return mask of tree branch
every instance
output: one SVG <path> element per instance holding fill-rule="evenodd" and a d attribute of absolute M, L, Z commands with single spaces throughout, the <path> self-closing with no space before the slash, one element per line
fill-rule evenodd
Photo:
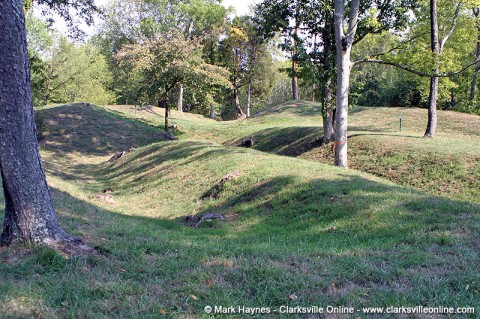
<path fill-rule="evenodd" d="M 375 63 L 385 65 L 393 66 L 422 77 L 427 77 L 431 78 L 438 77 L 450 77 L 461 73 L 476 64 L 480 64 L 480 59 L 470 63 L 458 70 L 450 73 L 433 74 L 422 72 L 400 64 L 398 63 L 387 61 L 371 59 L 364 59 L 354 62 L 353 66 L 357 64 L 364 63 Z"/>
<path fill-rule="evenodd" d="M 389 49 L 389 50 L 371 55 L 368 56 L 368 58 L 363 58 L 357 61 L 354 61 L 353 64 L 359 63 L 363 63 L 365 61 L 363 60 L 368 60 L 372 58 L 378 58 L 378 57 L 386 55 L 398 49 L 400 49 L 406 44 L 408 44 L 421 37 L 424 35 L 429 33 L 429 31 L 426 31 L 415 36 L 408 40 L 403 42 L 396 46 Z"/>
<path fill-rule="evenodd" d="M 450 28 L 448 32 L 441 41 L 440 46 L 440 54 L 442 54 L 444 49 L 445 44 L 451 36 L 456 26 L 457 20 L 459 16 L 460 8 L 462 4 L 462 2 L 460 1 L 457 6 L 455 10 L 454 17 Z"/>
<path fill-rule="evenodd" d="M 359 10 L 359 1 L 361 0 L 352 0 L 351 7 L 351 9 L 349 17 L 349 24 L 347 32 L 346 37 L 351 38 L 351 41 L 353 45 L 354 36 L 356 33 L 357 28 L 358 24 Z"/>

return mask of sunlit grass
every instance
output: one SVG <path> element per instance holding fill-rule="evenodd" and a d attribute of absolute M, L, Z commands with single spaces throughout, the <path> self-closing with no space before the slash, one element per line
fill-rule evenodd
<path fill-rule="evenodd" d="M 287 129 L 289 117 L 293 126 L 312 127 L 316 126 L 315 109 L 288 109 L 251 120 L 223 123 L 188 114 L 178 115 L 181 130 L 180 141 L 168 142 L 146 138 L 156 131 L 161 120 L 145 115 L 147 122 L 142 124 L 132 120 L 122 123 L 122 114 L 134 117 L 136 113 L 113 114 L 96 109 L 89 110 L 82 118 L 101 119 L 102 125 L 80 123 L 86 130 L 80 135 L 75 133 L 75 123 L 69 122 L 73 138 L 66 141 L 61 135 L 49 134 L 42 152 L 55 205 L 63 227 L 96 248 L 102 255 L 92 257 L 64 256 L 47 248 L 13 247 L 0 249 L 0 318 L 210 318 L 203 311 L 204 305 L 245 306 L 315 305 L 354 306 L 473 306 L 480 310 L 480 278 L 479 263 L 480 205 L 463 200 L 434 196 L 360 171 L 339 169 L 309 159 L 312 149 L 295 157 L 267 153 L 287 152 L 289 143 L 278 143 L 273 148 L 259 140 L 258 150 L 234 147 L 236 141 L 261 129 L 273 128 L 280 122 Z M 378 161 L 377 166 L 390 167 L 414 155 L 403 150 L 388 156 L 365 155 L 365 162 Z M 224 214 L 226 221 L 203 222 L 198 229 L 184 225 L 185 216 L 207 212 Z M 240 176 L 227 182 L 217 198 L 202 198 L 226 173 L 240 170 Z M 427 171 L 432 177 L 418 176 L 421 184 L 456 174 L 461 169 L 454 165 L 451 171 L 442 169 Z M 134 145 L 137 149 L 113 163 L 106 162 L 111 154 Z M 68 108 L 45 113 L 45 120 L 67 111 L 78 114 L 79 110 Z M 382 147 L 392 149 L 408 140 L 403 138 Z M 125 134 L 125 126 L 135 127 L 135 134 Z M 114 202 L 107 201 L 101 196 L 106 189 Z M 478 155 L 473 151 L 467 155 L 474 159 Z M 60 129 L 52 124 L 47 130 Z"/>

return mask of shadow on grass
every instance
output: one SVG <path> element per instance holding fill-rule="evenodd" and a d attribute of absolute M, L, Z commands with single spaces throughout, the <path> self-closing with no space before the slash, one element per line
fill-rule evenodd
<path fill-rule="evenodd" d="M 115 205 L 81 200 L 53 187 L 52 193 L 62 226 L 74 235 L 82 237 L 103 254 L 103 258 L 86 264 L 80 261 L 54 263 L 33 257 L 18 264 L 1 263 L 3 292 L 1 300 L 7 301 L 30 292 L 41 297 L 41 305 L 61 318 L 80 313 L 85 318 L 134 315 L 154 318 L 163 308 L 174 317 L 191 316 L 205 318 L 204 305 L 239 305 L 272 306 L 306 304 L 318 304 L 362 306 L 368 304 L 383 306 L 399 300 L 406 304 L 438 304 L 479 306 L 477 285 L 480 275 L 478 268 L 478 229 L 480 206 L 426 195 L 418 192 L 349 174 L 305 180 L 287 173 L 252 183 L 242 175 L 217 199 L 204 202 L 203 212 L 219 212 L 227 216 L 227 222 L 218 224 L 204 224 L 199 228 L 186 227 L 177 220 L 122 215 L 115 211 Z M 200 150 L 190 143 L 179 153 L 170 152 L 170 145 L 163 144 L 164 154 L 154 154 L 161 162 L 178 158 L 203 156 L 206 161 L 218 155 L 214 152 L 199 154 Z M 160 183 L 176 172 L 156 175 Z M 299 300 L 293 301 L 287 297 L 293 292 Z M 62 316 L 57 314 L 61 310 L 67 313 Z"/>
<path fill-rule="evenodd" d="M 254 140 L 253 148 L 262 151 L 281 155 L 294 156 L 298 156 L 312 149 L 321 145 L 321 138 L 323 134 L 322 128 L 309 126 L 304 127 L 275 127 L 262 130 L 250 135 Z M 248 136 L 241 137 L 242 138 L 227 142 L 226 144 L 232 146 L 239 146 Z"/>
<path fill-rule="evenodd" d="M 349 139 L 361 136 L 388 136 L 400 138 L 407 138 L 418 139 L 422 139 L 423 137 L 419 135 L 418 136 L 408 135 L 401 135 L 401 133 L 397 134 L 387 134 L 377 133 L 375 132 L 380 132 L 382 131 L 377 131 L 365 130 L 372 132 L 371 134 L 363 133 L 353 134 L 348 136 Z M 361 130 L 355 130 L 358 131 L 363 131 Z"/>
<path fill-rule="evenodd" d="M 162 131 L 154 127 L 138 121 L 125 118 L 99 107 L 82 103 L 76 103 L 38 110 L 36 115 L 37 128 L 39 132 L 41 145 L 48 150 L 63 154 L 75 152 L 85 155 L 104 156 L 128 149 L 142 146 L 159 141 L 166 140 Z"/>
<path fill-rule="evenodd" d="M 52 193 L 64 226 L 77 236 L 96 239 L 113 234 L 113 239 L 132 240 L 139 243 L 149 240 L 149 235 L 158 240 L 156 248 L 149 248 L 150 252 L 166 249 L 162 245 L 168 241 L 168 249 L 195 249 L 208 254 L 213 237 L 222 240 L 214 245 L 224 247 L 224 255 L 244 254 L 246 249 L 255 256 L 266 256 L 284 253 L 292 258 L 304 255 L 318 254 L 331 256 L 340 255 L 347 250 L 352 255 L 380 251 L 389 251 L 393 253 L 398 245 L 410 245 L 416 249 L 428 249 L 439 262 L 439 254 L 446 258 L 456 244 L 478 248 L 478 234 L 469 233 L 466 229 L 478 225 L 480 214 L 480 205 L 430 196 L 400 187 L 384 185 L 361 177 L 346 175 L 340 180 L 316 179 L 307 183 L 299 182 L 295 176 L 287 175 L 268 179 L 255 185 L 241 185 L 240 191 L 220 193 L 217 200 L 212 199 L 205 202 L 205 209 L 198 214 L 214 211 L 225 215 L 228 221 L 219 228 L 187 228 L 177 220 L 121 215 L 112 210 L 76 198 L 60 190 L 53 188 Z M 137 254 L 144 248 L 136 246 L 130 254 Z M 115 254 L 115 249 L 103 247 L 99 249 Z M 170 232 L 164 239 L 162 234 L 166 229 Z M 191 247 L 185 247 L 185 240 L 190 243 Z M 392 197 L 399 199 L 392 202 Z"/>
<path fill-rule="evenodd" d="M 315 148 L 321 147 L 322 143 L 321 139 L 323 135 L 323 131 L 321 127 L 305 126 L 307 127 L 274 127 L 262 130 L 241 138 L 228 141 L 225 144 L 229 146 L 240 146 L 243 141 L 248 137 L 253 137 L 254 141 L 253 149 L 265 152 L 295 157 L 310 151 Z M 353 134 L 348 136 L 349 139 L 361 136 L 391 136 L 405 138 L 421 139 L 422 136 L 402 135 L 382 133 L 386 130 L 372 127 L 355 127 L 350 127 L 350 131 L 367 132 L 372 134 L 364 133 Z"/>

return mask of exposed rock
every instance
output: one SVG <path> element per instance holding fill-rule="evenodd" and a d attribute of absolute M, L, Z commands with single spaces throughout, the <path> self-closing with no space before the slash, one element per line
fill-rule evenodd
<path fill-rule="evenodd" d="M 240 146 L 246 147 L 250 147 L 253 146 L 254 142 L 254 141 L 253 137 L 249 137 L 243 141 Z"/>
<path fill-rule="evenodd" d="M 190 215 L 186 217 L 185 221 L 190 224 L 190 226 L 194 227 L 198 227 L 203 221 L 210 221 L 215 219 L 219 219 L 220 220 L 225 221 L 225 219 L 222 214 L 214 213 L 206 213 L 202 215 Z"/>
<path fill-rule="evenodd" d="M 112 162 L 118 159 L 135 150 L 135 148 L 130 148 L 130 149 L 118 152 L 109 159 L 108 162 Z"/>

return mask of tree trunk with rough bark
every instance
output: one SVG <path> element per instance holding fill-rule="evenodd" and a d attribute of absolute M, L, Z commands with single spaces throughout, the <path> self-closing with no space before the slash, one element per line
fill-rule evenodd
<path fill-rule="evenodd" d="M 183 112 L 183 93 L 184 89 L 182 84 L 180 84 L 179 87 L 179 91 L 177 107 L 178 112 Z"/>
<path fill-rule="evenodd" d="M 1 245 L 9 245 L 18 242 L 24 242 L 44 244 L 54 244 L 60 242 L 76 243 L 81 242 L 65 232 L 60 226 L 54 210 L 49 189 L 47 185 L 44 171 L 39 155 L 34 118 L 30 77 L 30 69 L 27 48 L 25 25 L 22 1 L 18 0 L 5 0 L 0 3 L 0 85 L 1 89 L 0 94 L 0 169 L 5 197 L 5 216 L 1 241 Z"/>
<path fill-rule="evenodd" d="M 430 89 L 428 103 L 428 117 L 427 128 L 424 137 L 428 137 L 433 138 L 435 135 L 437 123 L 437 114 L 436 110 L 437 106 L 438 86 L 438 82 L 439 78 L 435 76 L 430 79 Z M 440 53 L 439 33 L 438 28 L 437 4 L 437 0 L 430 0 L 430 11 L 431 33 L 431 49 L 434 54 L 436 54 L 436 66 L 433 74 L 438 74 L 439 70 L 438 63 L 439 65 L 438 57 Z"/>
<path fill-rule="evenodd" d="M 334 146 L 335 152 L 335 165 L 344 168 L 348 168 L 347 147 L 348 110 L 348 102 L 350 74 L 352 63 L 350 57 L 357 26 L 359 11 L 359 0 L 352 0 L 351 5 L 348 30 L 345 34 L 343 28 L 344 13 L 345 9 L 343 0 L 334 0 L 334 7 L 335 11 L 334 16 L 336 52 L 337 59 L 336 104 L 335 135 L 335 142 Z"/>

